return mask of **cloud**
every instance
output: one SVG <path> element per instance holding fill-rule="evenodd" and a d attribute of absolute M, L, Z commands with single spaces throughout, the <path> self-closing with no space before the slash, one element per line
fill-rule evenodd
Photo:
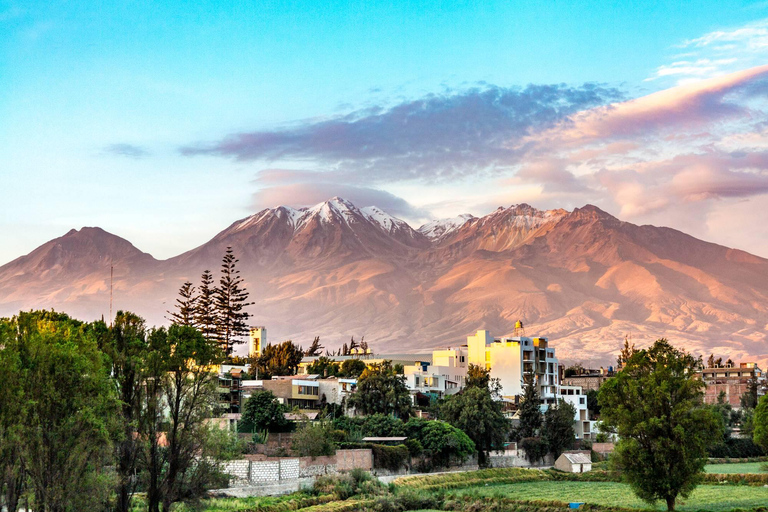
<path fill-rule="evenodd" d="M 675 78 L 681 84 L 724 75 L 742 69 L 764 63 L 768 57 L 768 18 L 748 23 L 739 27 L 713 31 L 696 38 L 683 41 L 675 47 L 683 50 L 683 54 L 674 56 L 675 62 L 659 66 L 647 81 L 666 78 Z M 684 60 L 676 60 L 682 56 L 689 57 Z"/>
<path fill-rule="evenodd" d="M 617 90 L 593 84 L 571 87 L 562 85 L 530 85 L 522 89 L 488 86 L 440 95 L 430 95 L 420 99 L 401 103 L 390 108 L 373 107 L 320 121 L 302 122 L 289 129 L 237 133 L 215 143 L 188 146 L 181 149 L 184 155 L 213 155 L 247 161 L 273 162 L 282 160 L 306 162 L 323 167 L 335 180 L 363 179 L 369 183 L 382 183 L 407 180 L 438 182 L 490 172 L 497 168 L 508 168 L 519 160 L 525 150 L 515 143 L 527 135 L 555 125 L 575 112 L 618 99 L 621 95 Z"/>
<path fill-rule="evenodd" d="M 393 215 L 411 221 L 419 221 L 430 218 L 429 212 L 415 207 L 403 199 L 389 192 L 373 188 L 328 182 L 303 182 L 283 185 L 263 187 L 252 195 L 252 206 L 256 211 L 266 208 L 282 205 L 297 207 L 308 207 L 319 203 L 335 196 L 343 197 L 359 207 L 370 206 L 376 206 Z"/>
<path fill-rule="evenodd" d="M 120 156 L 138 159 L 148 156 L 149 152 L 145 149 L 139 146 L 123 143 L 117 143 L 105 147 L 103 152 L 115 155 Z"/>

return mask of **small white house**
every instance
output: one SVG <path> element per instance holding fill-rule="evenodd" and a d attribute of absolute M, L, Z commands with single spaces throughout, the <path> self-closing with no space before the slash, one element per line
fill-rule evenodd
<path fill-rule="evenodd" d="M 575 473 L 581 473 L 591 471 L 592 467 L 592 464 L 590 456 L 584 453 L 578 452 L 563 452 L 555 462 L 554 467 L 561 471 Z"/>

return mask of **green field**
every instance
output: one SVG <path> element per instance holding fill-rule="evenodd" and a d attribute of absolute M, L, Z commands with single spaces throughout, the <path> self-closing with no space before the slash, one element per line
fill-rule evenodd
<path fill-rule="evenodd" d="M 737 463 L 715 464 L 710 464 L 704 467 L 707 473 L 728 474 L 740 474 L 761 473 L 765 473 L 761 469 L 762 465 L 768 464 L 764 462 L 753 462 L 749 463 Z"/>
<path fill-rule="evenodd" d="M 468 488 L 454 491 L 458 494 L 498 497 L 535 501 L 539 500 L 573 502 L 582 502 L 599 505 L 638 508 L 650 508 L 647 504 L 638 499 L 627 484 L 603 482 L 539 481 L 493 486 Z M 736 508 L 751 508 L 768 505 L 768 488 L 724 485 L 708 485 L 698 487 L 689 499 L 679 503 L 677 510 L 688 510 L 726 511 Z M 656 508 L 666 510 L 660 502 Z"/>

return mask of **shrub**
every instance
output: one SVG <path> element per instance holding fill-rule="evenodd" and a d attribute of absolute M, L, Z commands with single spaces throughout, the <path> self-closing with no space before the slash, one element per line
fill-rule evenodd
<path fill-rule="evenodd" d="M 423 451 L 423 446 L 418 440 L 414 439 L 407 439 L 404 444 L 408 450 L 411 457 L 417 457 L 421 455 Z"/>
<path fill-rule="evenodd" d="M 522 439 L 520 446 L 525 452 L 526 459 L 532 464 L 537 463 L 543 459 L 547 454 L 549 450 L 545 442 L 539 438 L 535 437 L 529 437 Z"/>
<path fill-rule="evenodd" d="M 409 455 L 408 449 L 403 445 L 391 446 L 379 445 L 375 444 L 371 446 L 373 454 L 374 464 L 374 468 L 386 469 L 392 471 L 397 471 L 405 465 L 408 459 Z"/>
<path fill-rule="evenodd" d="M 315 423 L 305 422 L 294 434 L 292 440 L 292 449 L 300 456 L 309 456 L 313 457 L 333 455 L 335 451 L 335 445 L 332 438 L 330 425 L 323 423 Z"/>

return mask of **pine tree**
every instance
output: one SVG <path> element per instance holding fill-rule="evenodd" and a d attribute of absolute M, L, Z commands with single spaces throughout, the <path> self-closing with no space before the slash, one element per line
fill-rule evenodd
<path fill-rule="evenodd" d="M 218 339 L 225 353 L 229 356 L 232 352 L 233 344 L 244 342 L 239 337 L 247 335 L 249 331 L 248 325 L 245 323 L 251 315 L 242 309 L 255 303 L 248 301 L 249 294 L 245 288 L 241 288 L 243 281 L 239 275 L 240 271 L 236 269 L 236 263 L 240 261 L 234 257 L 232 247 L 228 247 L 222 260 L 220 282 L 215 291 L 215 301 L 216 316 L 218 327 Z"/>
<path fill-rule="evenodd" d="M 190 281 L 186 281 L 181 287 L 178 292 L 179 296 L 176 300 L 176 311 L 168 311 L 172 324 L 197 327 L 195 316 L 198 297 L 195 293 L 195 288 Z"/>
<path fill-rule="evenodd" d="M 214 302 L 215 300 L 215 289 L 213 286 L 213 278 L 212 274 L 209 270 L 205 270 L 202 274 L 201 279 L 201 283 L 195 309 L 195 324 L 206 339 L 209 340 L 217 339 L 217 327 L 216 310 Z"/>

